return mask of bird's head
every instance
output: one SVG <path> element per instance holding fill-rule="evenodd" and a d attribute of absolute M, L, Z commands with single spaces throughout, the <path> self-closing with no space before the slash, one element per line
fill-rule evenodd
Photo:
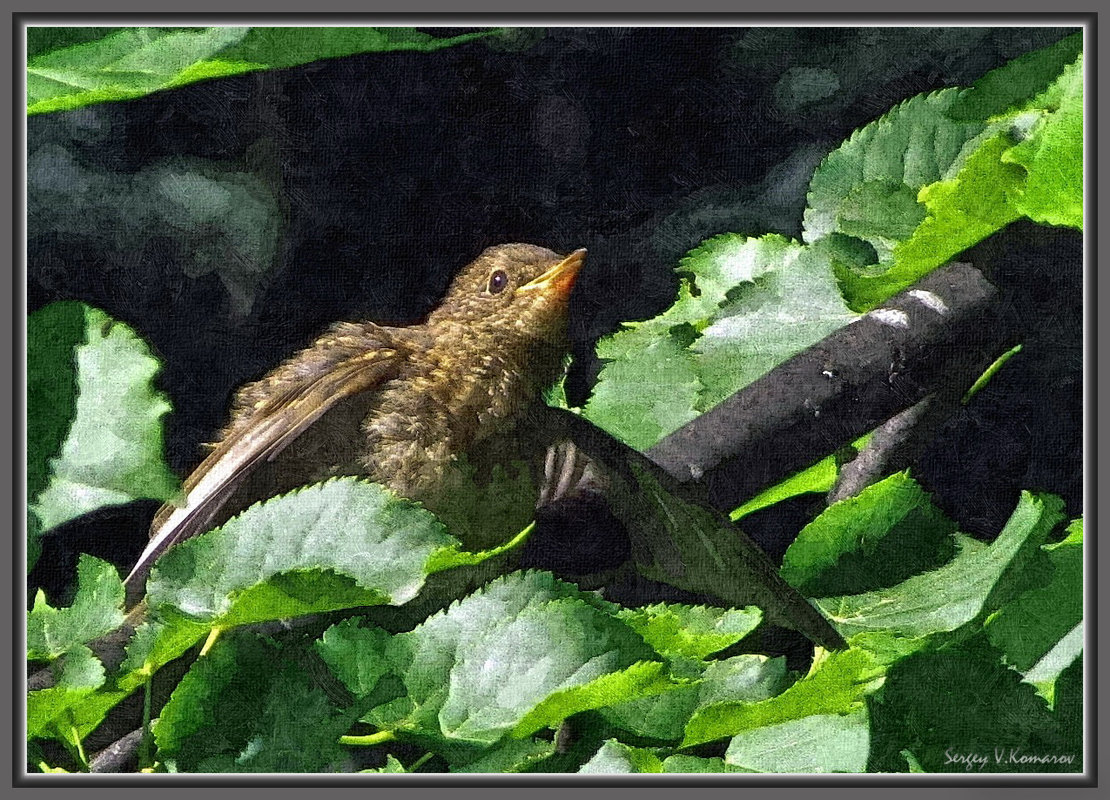
<path fill-rule="evenodd" d="M 584 262 L 586 251 L 580 248 L 566 257 L 536 245 L 513 243 L 488 248 L 462 270 L 453 281 L 443 302 L 429 318 L 429 324 L 458 323 L 496 335 L 505 334 L 550 342 L 560 341 L 565 334 L 568 299 L 580 268 Z"/>

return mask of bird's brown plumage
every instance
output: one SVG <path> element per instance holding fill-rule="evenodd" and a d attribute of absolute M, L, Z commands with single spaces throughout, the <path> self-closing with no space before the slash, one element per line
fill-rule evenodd
<path fill-rule="evenodd" d="M 132 587 L 144 578 L 155 558 L 169 546 L 224 521 L 253 502 L 337 475 L 362 475 L 437 510 L 446 474 L 461 459 L 479 465 L 510 456 L 519 442 L 518 427 L 543 388 L 555 379 L 566 352 L 566 304 L 585 251 L 579 250 L 566 257 L 533 245 L 509 244 L 489 248 L 457 275 L 442 303 L 423 324 L 399 329 L 368 323 L 340 323 L 261 379 L 242 388 L 234 400 L 230 422 L 203 463 L 186 479 L 184 506 L 164 506 L 153 521 L 151 541 L 127 579 Z"/>

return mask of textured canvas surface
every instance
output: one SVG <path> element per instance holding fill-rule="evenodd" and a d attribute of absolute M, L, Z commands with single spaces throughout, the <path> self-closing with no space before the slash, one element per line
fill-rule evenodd
<path fill-rule="evenodd" d="M 28 770 L 230 772 L 945 773 L 1082 772 L 1083 360 L 1083 47 L 1077 29 L 1018 27 L 812 27 L 254 28 L 29 28 L 26 181 L 28 659 L 50 679 L 28 695 Z M 125 620 L 123 578 L 139 556 L 158 506 L 188 502 L 180 484 L 220 436 L 237 388 L 264 375 L 339 321 L 418 327 L 441 302 L 453 278 L 488 247 L 513 241 L 587 254 L 566 307 L 567 375 L 534 399 L 565 412 L 526 435 L 514 457 L 487 469 L 473 450 L 440 493 L 451 498 L 440 517 L 371 483 L 343 477 L 260 506 L 169 552 L 147 584 L 146 616 L 113 663 L 97 643 Z M 793 598 L 847 641 L 843 648 L 815 646 Z M 464 392 L 472 373 L 450 368 L 443 397 Z M 561 480 L 570 494 L 532 512 Z M 515 361 L 492 345 L 467 357 Z M 479 545 L 462 533 L 487 528 Z"/>

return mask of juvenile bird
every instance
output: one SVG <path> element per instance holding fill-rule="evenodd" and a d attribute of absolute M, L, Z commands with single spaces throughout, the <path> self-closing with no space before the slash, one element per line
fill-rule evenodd
<path fill-rule="evenodd" d="M 655 464 L 572 415 L 561 416 L 544 405 L 541 391 L 557 378 L 567 350 L 567 301 L 586 254 L 580 249 L 565 257 L 542 247 L 517 243 L 488 248 L 455 277 L 442 303 L 419 326 L 387 327 L 368 322 L 336 324 L 318 340 L 236 394 L 229 423 L 208 456 L 185 482 L 186 500 L 182 506 L 164 505 L 151 524 L 151 540 L 126 580 L 129 598 L 138 600 L 152 563 L 170 546 L 219 524 L 256 502 L 338 475 L 361 475 L 425 505 L 468 545 L 490 546 L 466 533 L 492 533 L 504 540 L 531 519 L 537 501 L 546 502 L 576 488 L 585 474 L 595 487 L 608 488 L 609 505 L 628 528 L 639 563 L 659 574 L 686 579 L 695 591 L 711 590 L 730 604 L 758 603 L 774 619 L 832 648 L 844 642 L 821 614 L 778 576 L 777 569 L 755 544 L 696 498 L 686 497 Z M 536 480 L 515 498 L 492 479 L 506 480 L 504 466 L 516 464 Z M 493 506 L 519 515 L 517 528 L 501 530 L 491 521 Z M 476 521 L 459 511 L 477 496 Z M 575 449 L 574 439 L 582 440 L 586 454 Z M 481 486 L 494 486 L 483 498 Z"/>
<path fill-rule="evenodd" d="M 442 302 L 420 326 L 388 327 L 368 322 L 338 324 L 261 379 L 242 388 L 234 399 L 230 422 L 207 457 L 185 482 L 186 504 L 163 506 L 152 524 L 151 539 L 126 581 L 131 590 L 142 582 L 154 560 L 171 545 L 221 523 L 254 502 L 336 475 L 361 475 L 422 503 L 435 513 L 447 512 L 453 470 L 467 469 L 481 473 L 520 456 L 523 423 L 545 387 L 556 379 L 568 348 L 566 337 L 567 301 L 587 251 L 580 249 L 565 257 L 542 247 L 518 243 L 489 247 L 457 275 Z"/>

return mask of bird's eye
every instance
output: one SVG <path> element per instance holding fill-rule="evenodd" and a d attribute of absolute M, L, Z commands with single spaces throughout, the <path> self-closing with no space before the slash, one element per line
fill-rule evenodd
<path fill-rule="evenodd" d="M 490 274 L 487 286 L 487 291 L 491 294 L 496 294 L 504 290 L 508 284 L 508 277 L 505 271 L 501 270 L 497 270 Z"/>

